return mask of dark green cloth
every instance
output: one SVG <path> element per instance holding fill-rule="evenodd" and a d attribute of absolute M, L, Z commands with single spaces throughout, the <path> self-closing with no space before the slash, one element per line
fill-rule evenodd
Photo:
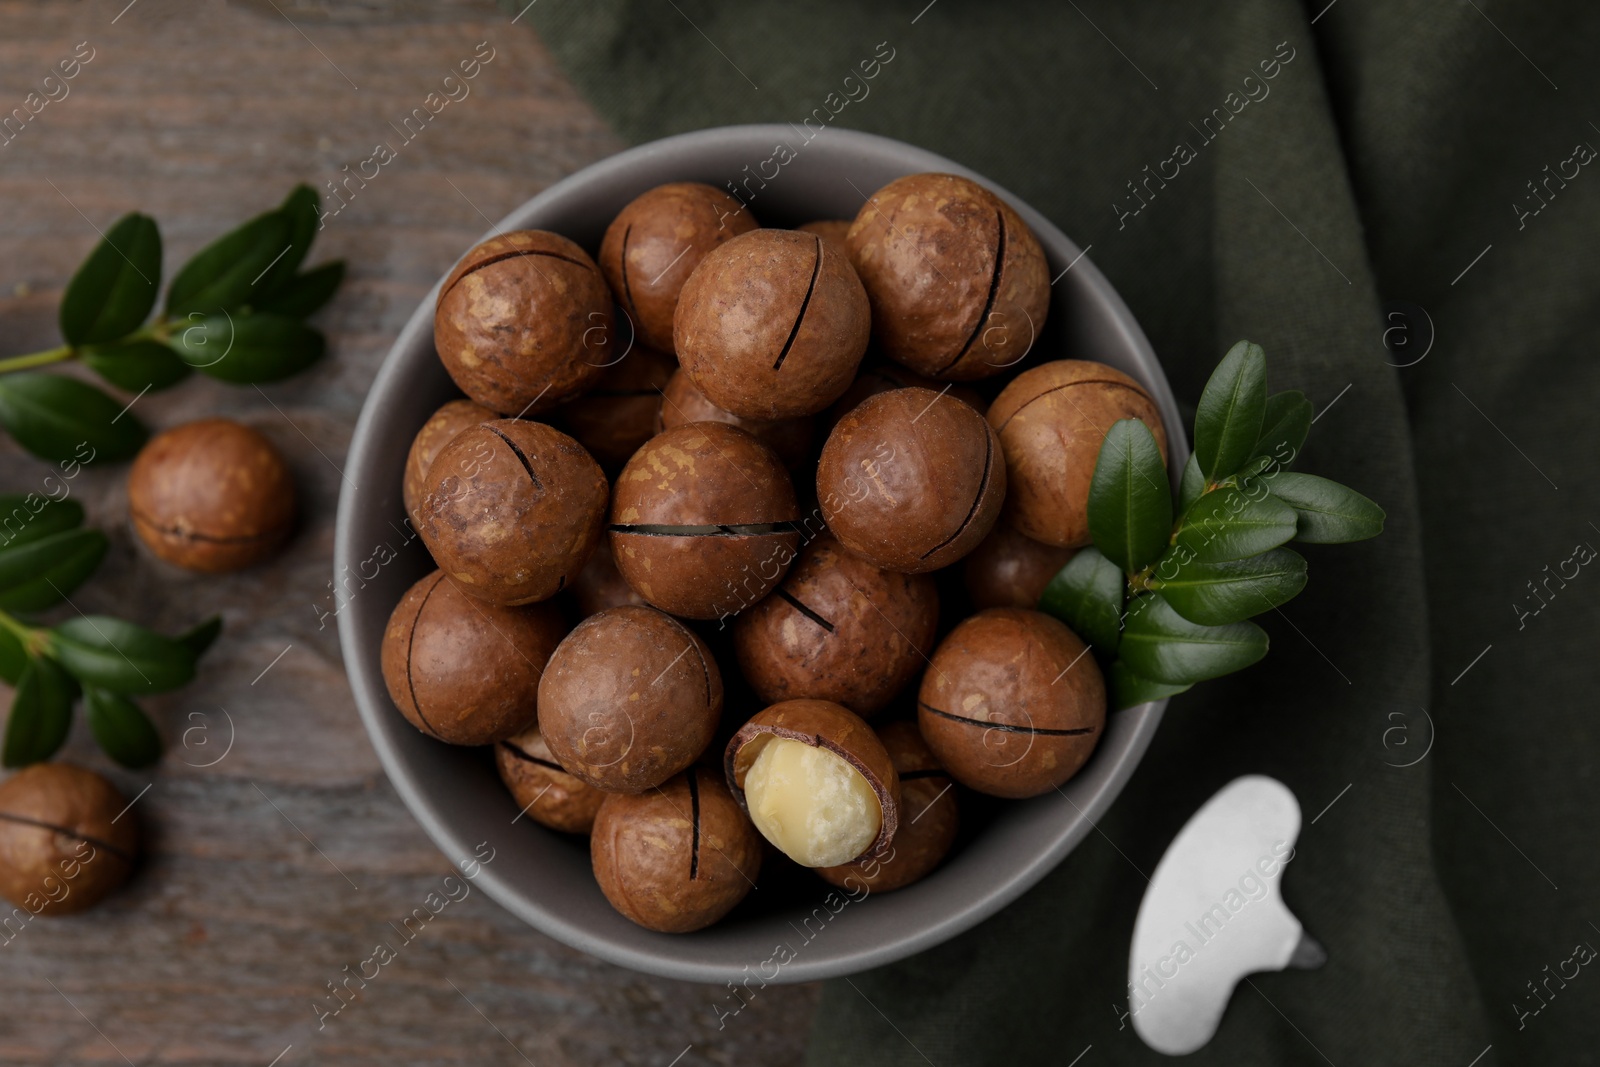
<path fill-rule="evenodd" d="M 1600 567 L 1549 582 L 1583 541 L 1600 547 L 1595 402 L 1600 396 L 1599 170 L 1570 161 L 1579 142 L 1600 145 L 1594 81 L 1600 12 L 1592 3 L 1413 0 L 1234 0 L 1226 3 L 862 3 L 546 0 L 528 13 L 568 70 L 623 136 L 640 141 L 708 125 L 802 119 L 883 41 L 896 57 L 836 121 L 943 152 L 1014 190 L 1085 246 L 1140 319 L 1182 400 L 1191 406 L 1216 359 L 1241 336 L 1266 346 L 1274 388 L 1303 388 L 1322 409 L 1303 469 L 1340 479 L 1382 502 L 1390 519 L 1380 540 L 1355 546 L 1309 547 L 1311 586 L 1267 625 L 1274 645 L 1264 664 L 1175 699 L 1148 755 L 1097 832 L 1021 902 L 957 940 L 903 963 L 827 986 L 809 1057 L 814 1064 L 1066 1064 L 1092 1043 L 1081 1067 L 1162 1061 L 1121 1024 L 1130 929 L 1146 879 L 1178 827 L 1214 790 L 1241 773 L 1273 774 L 1299 796 L 1307 822 L 1282 887 L 1289 905 L 1330 951 L 1324 970 L 1261 975 L 1237 991 L 1218 1034 L 1194 1064 L 1594 1064 L 1600 975 L 1585 969 L 1533 1016 L 1528 982 L 1544 982 L 1580 941 L 1600 942 L 1600 874 L 1595 842 Z M 1382 345 L 1391 301 L 1419 305 L 1438 333 L 1427 357 L 1407 368 Z M 1161 171 L 1182 142 L 1196 153 L 1136 215 L 1127 183 Z M 1211 141 L 1198 129 L 1215 108 L 1228 120 Z M 1263 83 L 1259 63 L 1292 54 L 1273 79 Z"/>

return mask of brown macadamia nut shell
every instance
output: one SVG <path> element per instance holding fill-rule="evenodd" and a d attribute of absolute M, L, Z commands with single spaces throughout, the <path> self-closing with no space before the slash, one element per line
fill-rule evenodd
<path fill-rule="evenodd" d="M 824 700 L 794 699 L 772 705 L 752 717 L 732 738 L 724 751 L 724 770 L 729 787 L 742 809 L 747 807 L 744 791 L 745 778 L 767 740 L 775 736 L 825 748 L 842 758 L 863 776 L 879 801 L 882 817 L 878 836 L 856 861 L 880 858 L 886 855 L 899 824 L 901 808 L 901 787 L 895 767 L 882 741 L 864 720 L 840 704 Z"/>
<path fill-rule="evenodd" d="M 873 194 L 859 211 L 847 237 L 852 261 L 868 293 L 872 308 L 873 334 L 891 358 L 925 374 L 953 381 L 976 380 L 1001 373 L 1021 362 L 1045 324 L 1049 301 L 1049 274 L 1043 251 L 1026 223 L 999 197 L 969 179 L 946 174 L 915 174 L 895 180 Z"/>
<path fill-rule="evenodd" d="M 853 220 L 839 219 L 810 221 L 797 227 L 796 231 L 814 234 L 833 245 L 833 247 L 848 258 L 847 235 Z"/>
<path fill-rule="evenodd" d="M 583 249 L 563 236 L 545 231 L 525 230 L 496 235 L 468 251 L 443 283 L 435 308 L 435 347 L 452 380 L 473 400 L 501 414 L 515 417 L 542 412 L 593 385 L 610 365 L 614 333 L 612 296 L 597 266 Z"/>
<path fill-rule="evenodd" d="M 976 547 L 997 521 L 1007 490 L 1006 471 L 998 440 L 981 415 L 968 405 L 927 389 L 907 388 L 876 394 L 842 417 L 822 449 L 815 485 L 825 521 L 848 550 L 886 569 L 918 574 L 948 566 Z"/>
<path fill-rule="evenodd" d="M 403 504 L 414 525 L 417 521 L 419 505 L 426 492 L 425 483 L 426 474 L 440 450 L 464 430 L 479 423 L 499 419 L 497 414 L 471 400 L 459 399 L 447 402 L 435 412 L 417 433 L 409 451 L 403 477 Z"/>
<path fill-rule="evenodd" d="M 599 263 L 617 300 L 632 318 L 639 338 L 645 345 L 666 352 L 674 352 L 673 319 L 684 284 L 708 253 L 733 238 L 756 229 L 758 224 L 741 202 L 720 189 L 702 183 L 680 182 L 662 185 L 645 192 L 625 206 L 607 228 L 599 252 Z"/>
<path fill-rule="evenodd" d="M 627 583 L 616 566 L 608 537 L 602 537 L 598 542 L 588 562 L 569 587 L 581 618 L 586 618 L 606 609 L 626 605 L 643 605 L 647 603 L 642 596 Z"/>
<path fill-rule="evenodd" d="M 501 778 L 521 810 L 531 819 L 549 828 L 568 833 L 589 833 L 600 805 L 606 794 L 568 773 L 558 764 L 535 726 L 497 743 L 495 747 L 496 767 Z"/>
<path fill-rule="evenodd" d="M 800 536 L 792 525 L 798 518 L 798 508 L 788 474 L 772 450 L 745 431 L 723 423 L 705 422 L 668 429 L 643 446 L 619 475 L 612 498 L 610 537 L 615 562 L 624 579 L 651 604 L 675 615 L 705 619 L 733 614 L 764 597 L 783 575 L 794 557 Z"/>
<path fill-rule="evenodd" d="M 815 420 L 808 416 L 777 420 L 746 419 L 717 407 L 701 393 L 689 376 L 679 369 L 672 377 L 662 394 L 657 424 L 660 431 L 698 422 L 720 422 L 735 426 L 752 434 L 772 449 L 787 468 L 799 469 L 810 456 L 815 432 Z"/>
<path fill-rule="evenodd" d="M 1017 376 L 997 397 L 986 416 L 1002 442 L 1008 474 L 1007 521 L 1032 539 L 1067 549 L 1090 544 L 1087 514 L 1088 495 L 1103 438 L 1116 421 L 1132 417 L 1149 426 L 1165 462 L 1167 455 L 1166 433 L 1154 401 L 1136 381 L 1111 367 L 1093 361 L 1063 360 L 1037 366 Z"/>
<path fill-rule="evenodd" d="M 605 475 L 581 445 L 563 433 L 540 423 L 506 419 L 467 428 L 441 450 L 428 472 L 425 495 L 419 509 L 418 531 L 440 567 L 478 598 L 513 606 L 549 599 L 577 577 L 601 535 L 608 494 Z"/>
<path fill-rule="evenodd" d="M 1102 735 L 1106 717 L 1106 690 L 1100 669 L 1082 641 L 1060 621 L 1037 611 L 997 607 L 978 613 L 957 626 L 940 644 L 923 679 L 918 700 L 918 725 L 929 747 L 957 781 L 977 791 L 1004 798 L 1025 798 L 1048 792 L 1072 778 L 1088 759 Z"/>
<path fill-rule="evenodd" d="M 614 471 L 622 466 L 634 452 L 656 433 L 662 392 L 676 371 L 676 363 L 669 355 L 641 347 L 636 347 L 607 370 L 591 390 L 561 408 L 559 414 L 562 427 L 584 446 L 605 470 Z"/>
<path fill-rule="evenodd" d="M 987 538 L 962 561 L 964 584 L 977 610 L 995 607 L 1035 608 L 1049 581 L 1073 558 L 1077 550 L 1044 544 L 1022 534 L 1003 520 L 997 523 Z"/>
<path fill-rule="evenodd" d="M 878 732 L 901 780 L 903 818 L 886 858 L 817 869 L 817 873 L 830 884 L 852 890 L 863 887 L 869 892 L 887 892 L 910 885 L 928 875 L 947 855 L 959 830 L 959 810 L 952 779 L 928 747 L 914 723 L 901 721 L 885 724 Z"/>
<path fill-rule="evenodd" d="M 675 618 L 649 607 L 623 606 L 598 613 L 581 622 L 552 655 L 539 688 L 539 728 L 556 761 L 573 776 L 605 791 L 635 793 L 651 789 L 688 767 L 709 746 L 719 722 L 723 699 L 722 677 L 706 643 Z"/>
<path fill-rule="evenodd" d="M 694 767 L 649 792 L 640 794 L 607 794 L 595 819 L 591 836 L 591 857 L 594 874 L 604 895 L 619 912 L 634 922 L 661 933 L 686 933 L 712 925 L 732 910 L 755 885 L 763 854 L 763 841 L 743 810 L 713 773 Z"/>
<path fill-rule="evenodd" d="M 535 721 L 540 676 L 567 629 L 562 613 L 550 603 L 508 608 L 479 600 L 438 570 L 411 586 L 392 613 L 382 641 L 381 666 L 391 698 L 410 724 L 436 739 L 458 745 L 487 745 L 518 733 Z"/>
<path fill-rule="evenodd" d="M 891 361 L 869 357 L 849 389 L 835 403 L 821 419 L 828 433 L 842 416 L 853 410 L 868 397 L 891 390 L 914 387 L 928 388 L 968 404 L 981 415 L 987 411 L 987 401 L 971 386 L 942 382 Z"/>
<path fill-rule="evenodd" d="M 158 557 L 177 566 L 210 574 L 231 571 L 257 564 L 276 552 L 292 533 L 296 514 L 295 492 L 288 466 L 268 439 L 253 429 L 225 419 L 209 418 L 176 427 L 152 438 L 137 455 L 129 475 L 128 494 L 133 527 L 144 544 Z"/>
<path fill-rule="evenodd" d="M 676 314 L 674 335 L 681 366 L 714 405 L 741 417 L 768 420 L 810 415 L 822 411 L 849 387 L 870 339 L 870 310 L 865 292 L 847 259 L 819 236 L 786 230 L 762 229 L 734 238 L 708 255 L 685 284 Z"/>
<path fill-rule="evenodd" d="M 27 766 L 0 784 L 0 896 L 35 915 L 58 916 L 84 912 L 122 885 L 132 873 L 140 846 L 136 816 L 126 811 L 128 800 L 108 781 L 96 773 L 63 762 Z"/>
<path fill-rule="evenodd" d="M 841 704 L 867 717 L 883 709 L 919 671 L 934 647 L 939 609 L 937 588 L 931 577 L 886 571 L 845 551 L 835 538 L 824 535 L 807 547 L 776 592 L 740 614 L 733 627 L 734 646 L 742 672 L 762 700 L 772 703 L 799 698 L 815 698 Z"/>

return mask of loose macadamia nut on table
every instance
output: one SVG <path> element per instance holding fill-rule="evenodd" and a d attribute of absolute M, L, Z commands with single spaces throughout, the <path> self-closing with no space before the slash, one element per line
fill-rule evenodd
<path fill-rule="evenodd" d="M 740 417 L 770 420 L 816 414 L 835 401 L 850 385 L 870 338 L 870 312 L 866 294 L 847 259 L 817 235 L 765 228 L 737 237 L 708 254 L 684 286 L 674 324 L 676 351 L 683 369 L 713 404 Z"/>
<path fill-rule="evenodd" d="M 1006 469 L 995 435 L 981 415 L 966 404 L 928 389 L 910 388 L 876 394 L 840 419 L 824 446 L 817 471 L 817 493 L 825 522 L 848 550 L 885 569 L 917 574 L 948 566 L 976 547 L 996 523 L 1007 491 Z"/>
<path fill-rule="evenodd" d="M 571 833 L 589 833 L 601 803 L 606 794 L 563 770 L 557 762 L 535 725 L 497 743 L 495 747 L 496 766 L 501 778 L 521 810 L 533 820 L 549 828 Z"/>
<path fill-rule="evenodd" d="M 439 451 L 465 429 L 483 422 L 496 420 L 499 415 L 470 400 L 459 399 L 447 402 L 432 415 L 415 437 L 408 455 L 403 477 L 403 502 L 406 511 L 416 525 L 419 506 L 424 495 L 426 475 Z"/>
<path fill-rule="evenodd" d="M 1136 381 L 1114 368 L 1093 361 L 1060 360 L 1032 368 L 1012 380 L 990 406 L 987 417 L 1000 439 L 1008 475 L 1007 521 L 1029 538 L 1067 549 L 1090 544 L 1087 514 L 1088 494 L 1103 437 L 1117 420 L 1133 418 L 1149 426 L 1165 461 L 1167 453 L 1166 434 L 1155 403 Z"/>
<path fill-rule="evenodd" d="M 635 793 L 650 789 L 688 767 L 710 744 L 719 721 L 723 698 L 721 675 L 706 643 L 679 621 L 650 607 L 624 606 L 603 611 L 581 622 L 556 650 L 544 672 L 538 694 L 540 732 L 557 762 L 573 775 L 605 791 Z"/>
<path fill-rule="evenodd" d="M 296 515 L 295 493 L 289 470 L 275 447 L 257 431 L 226 419 L 213 418 L 185 424 L 157 435 L 146 444 L 133 463 L 128 489 L 132 523 L 141 540 L 160 559 L 192 570 L 214 573 L 246 568 L 271 556 L 290 536 Z"/>
<path fill-rule="evenodd" d="M 440 451 L 429 470 L 418 518 L 418 531 L 439 566 L 476 597 L 508 606 L 549 599 L 577 577 L 602 533 L 608 493 L 605 475 L 581 445 L 565 434 L 541 423 L 504 419 L 467 428 Z"/>
<path fill-rule="evenodd" d="M 954 381 L 975 380 L 999 374 L 1020 363 L 1045 323 L 1049 300 L 1049 273 L 1042 250 L 1030 229 L 1007 203 L 972 180 L 947 174 L 918 174 L 897 179 L 874 193 L 859 211 L 847 237 L 853 263 L 870 297 L 874 335 L 890 357 L 923 373 Z"/>
<path fill-rule="evenodd" d="M 645 599 L 628 584 L 617 568 L 608 539 L 602 536 L 588 562 L 569 587 L 581 618 L 586 618 L 606 609 L 626 605 L 645 605 Z"/>
<path fill-rule="evenodd" d="M 595 877 L 608 901 L 625 917 L 653 931 L 682 934 L 712 925 L 733 909 L 754 886 L 762 862 L 762 842 L 747 816 L 714 773 L 695 767 L 644 794 L 607 794 L 594 821 L 591 837 L 591 859 Z"/>
<path fill-rule="evenodd" d="M 620 468 L 635 451 L 657 432 L 657 422 L 663 389 L 676 372 L 676 363 L 671 357 L 650 349 L 636 347 L 606 371 L 593 389 L 560 409 L 560 423 L 608 472 Z"/>
<path fill-rule="evenodd" d="M 823 535 L 807 547 L 775 593 L 740 614 L 733 627 L 734 646 L 742 672 L 762 699 L 770 703 L 797 698 L 814 698 L 841 703 L 862 716 L 871 715 L 886 706 L 920 670 L 934 646 L 939 608 L 937 589 L 932 577 L 887 571 L 845 551 L 834 537 Z"/>
<path fill-rule="evenodd" d="M 553 232 L 526 230 L 497 235 L 470 250 L 443 283 L 436 306 L 434 335 L 436 351 L 453 380 L 470 398 L 499 413 L 515 417 L 539 413 L 593 385 L 610 365 L 614 331 L 612 297 L 598 268 L 581 247 Z"/>
<path fill-rule="evenodd" d="M 668 429 L 640 448 L 618 477 L 612 499 L 610 540 L 617 567 L 629 584 L 653 605 L 672 614 L 701 619 L 732 615 L 767 595 L 791 565 L 800 537 L 793 524 L 800 516 L 789 476 L 777 456 L 751 434 L 725 423 L 705 422 Z"/>
<path fill-rule="evenodd" d="M 633 319 L 640 341 L 653 348 L 672 353 L 674 315 L 683 285 L 709 252 L 733 238 L 756 229 L 758 224 L 741 202 L 717 188 L 702 183 L 680 182 L 655 187 L 631 201 L 608 226 L 600 247 L 599 261 L 616 299 Z"/>
<path fill-rule="evenodd" d="M 885 858 L 819 869 L 817 874 L 833 885 L 852 890 L 863 887 L 871 892 L 886 892 L 912 884 L 930 873 L 950 851 L 959 827 L 958 805 L 951 777 L 930 750 L 913 722 L 892 722 L 877 731 L 894 764 L 901 783 L 902 820 Z"/>
<path fill-rule="evenodd" d="M 0 896 L 35 915 L 56 916 L 72 914 L 88 909 L 122 885 L 132 872 L 140 844 L 135 815 L 124 813 L 129 803 L 109 781 L 90 771 L 61 762 L 28 766 L 0 784 Z"/>
<path fill-rule="evenodd" d="M 847 235 L 853 220 L 818 220 L 806 223 L 796 227 L 797 231 L 815 234 L 831 244 L 840 252 L 848 257 Z"/>
<path fill-rule="evenodd" d="M 815 420 L 807 416 L 776 420 L 746 419 L 716 407 L 696 387 L 691 379 L 681 369 L 674 373 L 661 396 L 658 423 L 659 429 L 664 430 L 695 422 L 722 422 L 745 430 L 769 446 L 789 469 L 799 469 L 810 458 L 815 429 Z"/>
<path fill-rule="evenodd" d="M 901 787 L 893 764 L 882 742 L 866 722 L 841 705 L 826 700 L 787 700 L 759 712 L 737 732 L 725 750 L 725 771 L 731 788 L 763 836 L 802 867 L 831 867 L 861 859 L 885 857 L 901 819 Z"/>
<path fill-rule="evenodd" d="M 518 733 L 534 721 L 540 676 L 567 629 L 561 613 L 553 604 L 538 604 L 525 607 L 502 607 L 471 596 L 439 570 L 414 584 L 392 612 L 383 640 L 381 666 L 390 696 L 407 720 L 423 732 L 439 740 L 458 745 L 486 745 Z"/>
<path fill-rule="evenodd" d="M 979 612 L 956 627 L 937 648 L 920 688 L 918 725 L 930 748 L 957 781 L 979 792 L 1006 798 L 1024 798 L 1046 793 L 1070 779 L 1088 759 L 1104 730 L 1107 691 L 1099 668 L 1083 642 L 1059 620 L 1034 610 L 999 608 Z"/>
<path fill-rule="evenodd" d="M 1047 545 L 1024 536 L 1003 520 L 997 523 L 989 535 L 962 562 L 964 583 L 975 608 L 1005 607 L 1034 608 L 1050 580 L 1076 555 L 1076 550 Z"/>

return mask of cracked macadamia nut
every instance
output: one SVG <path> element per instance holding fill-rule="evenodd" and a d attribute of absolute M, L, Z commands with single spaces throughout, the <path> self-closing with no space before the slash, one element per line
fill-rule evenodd
<path fill-rule="evenodd" d="M 865 721 L 837 703 L 810 699 L 785 701 L 761 711 L 736 733 L 725 752 L 725 768 L 730 785 L 758 830 L 773 845 L 803 867 L 831 867 L 863 858 L 879 858 L 886 854 L 900 820 L 900 783 L 886 748 Z"/>
<path fill-rule="evenodd" d="M 1035 608 L 1048 583 L 1076 554 L 1076 550 L 1044 544 L 1021 534 L 1002 519 L 991 532 L 962 562 L 964 583 L 975 608 L 1006 607 Z"/>
<path fill-rule="evenodd" d="M 571 774 L 605 791 L 635 793 L 653 788 L 690 765 L 710 744 L 720 719 L 723 698 L 722 677 L 707 645 L 681 622 L 651 607 L 626 606 L 606 610 L 583 620 L 559 646 L 546 667 L 538 691 L 539 729 L 557 762 Z"/>
<path fill-rule="evenodd" d="M 663 431 L 639 450 L 619 475 L 612 498 L 610 540 L 617 567 L 627 582 L 651 604 L 672 614 L 701 620 L 731 615 L 760 600 L 776 585 L 793 561 L 800 537 L 794 525 L 800 515 L 788 474 L 774 452 L 749 433 L 724 423 L 702 422 Z"/>
<path fill-rule="evenodd" d="M 974 388 L 964 385 L 945 383 L 888 360 L 873 359 L 863 366 L 852 385 L 829 410 L 823 419 L 826 428 L 829 432 L 842 416 L 853 410 L 869 397 L 891 390 L 914 387 L 928 388 L 969 404 L 981 415 L 987 410 L 987 403 Z"/>
<path fill-rule="evenodd" d="M 560 409 L 560 422 L 567 432 L 581 443 L 606 471 L 616 471 L 655 433 L 663 389 L 674 376 L 677 364 L 670 356 L 637 346 L 606 371 L 594 388 Z"/>
<path fill-rule="evenodd" d="M 842 704 L 864 717 L 880 711 L 911 681 L 933 650 L 940 604 L 933 578 L 884 570 L 845 551 L 834 537 L 823 535 L 807 547 L 775 593 L 740 614 L 733 627 L 734 646 L 742 672 L 762 700 L 772 703 L 795 698 L 816 698 Z"/>
<path fill-rule="evenodd" d="M 589 833 L 600 805 L 606 794 L 568 773 L 559 765 L 536 727 L 532 727 L 497 743 L 495 747 L 496 766 L 500 776 L 521 810 L 533 820 L 547 827 L 569 833 Z"/>
<path fill-rule="evenodd" d="M 508 608 L 479 600 L 438 570 L 413 585 L 392 612 L 382 643 L 381 666 L 391 698 L 408 721 L 427 735 L 458 746 L 490 744 L 525 729 L 535 719 L 540 676 L 567 629 L 560 610 L 550 603 Z"/>
<path fill-rule="evenodd" d="M 846 257 L 815 234 L 763 228 L 731 240 L 708 255 L 685 284 L 675 319 L 674 334 L 680 365 L 714 405 L 741 417 L 770 420 L 817 414 L 836 400 L 851 384 L 870 338 L 870 311 L 865 291 Z"/>
<path fill-rule="evenodd" d="M 1024 798 L 1046 793 L 1066 782 L 1084 765 L 1100 739 L 1106 719 L 1106 688 L 1099 668 L 1083 642 L 1059 620 L 1034 610 L 998 608 L 979 612 L 956 627 L 937 648 L 919 691 L 918 724 L 929 747 L 958 782 L 980 792 L 1004 798 Z"/>
<path fill-rule="evenodd" d="M 939 763 L 913 722 L 892 722 L 878 731 L 900 778 L 904 816 L 884 858 L 820 869 L 817 874 L 833 885 L 852 890 L 863 887 L 870 892 L 887 892 L 914 883 L 929 874 L 948 854 L 959 828 L 958 806 L 951 776 Z"/>
<path fill-rule="evenodd" d="M 418 432 L 409 451 L 403 477 L 403 505 L 414 526 L 418 520 L 419 506 L 424 495 L 426 475 L 438 453 L 463 430 L 480 423 L 497 419 L 497 414 L 471 400 L 459 399 L 447 402 L 436 411 Z"/>
<path fill-rule="evenodd" d="M 28 766 L 0 784 L 0 896 L 33 915 L 62 916 L 87 910 L 122 885 L 132 873 L 139 849 L 136 816 L 126 810 L 128 802 L 108 780 L 93 772 L 61 762 Z"/>
<path fill-rule="evenodd" d="M 995 525 L 1007 492 L 1007 472 L 995 435 L 981 415 L 968 405 L 928 389 L 910 388 L 876 394 L 840 419 L 821 451 L 816 486 L 825 522 L 849 551 L 885 569 L 918 574 L 948 566 L 976 547 Z"/>
<path fill-rule="evenodd" d="M 602 533 L 608 495 L 605 474 L 574 439 L 544 424 L 505 418 L 467 428 L 439 452 L 428 472 L 417 529 L 439 566 L 473 595 L 497 604 L 518 605 L 549 599 L 577 577 Z"/>
<path fill-rule="evenodd" d="M 473 400 L 501 414 L 515 417 L 542 412 L 593 385 L 610 365 L 614 326 L 612 296 L 597 266 L 579 246 L 559 234 L 525 229 L 495 236 L 471 249 L 443 282 L 436 306 L 434 332 L 436 351 L 453 381 Z"/>
<path fill-rule="evenodd" d="M 215 573 L 237 570 L 261 562 L 276 552 L 292 533 L 296 514 L 295 491 L 288 467 L 272 444 L 258 431 L 225 419 L 213 418 L 185 424 L 157 435 L 138 453 L 129 476 L 128 495 L 133 527 L 146 546 L 162 560 L 195 571 Z"/>
<path fill-rule="evenodd" d="M 830 220 L 811 221 L 795 228 L 799 231 L 814 234 L 828 242 L 837 250 L 848 257 L 848 247 L 846 239 L 852 220 Z"/>
<path fill-rule="evenodd" d="M 673 352 L 673 320 L 683 286 L 698 265 L 714 249 L 733 238 L 758 228 L 757 222 L 739 200 L 710 185 L 693 182 L 663 184 L 644 193 L 626 205 L 607 228 L 598 258 L 615 298 L 630 315 L 642 343 L 665 352 Z"/>
<path fill-rule="evenodd" d="M 606 609 L 626 605 L 645 605 L 645 599 L 628 584 L 617 569 L 608 538 L 602 537 L 597 544 L 588 562 L 569 587 L 581 618 L 586 618 Z"/>
<path fill-rule="evenodd" d="M 735 426 L 748 432 L 769 446 L 789 469 L 799 469 L 810 458 L 815 429 L 815 420 L 807 416 L 776 420 L 746 419 L 716 407 L 696 387 L 691 378 L 680 369 L 672 377 L 661 396 L 658 425 L 663 430 L 698 422 L 720 422 Z"/>
<path fill-rule="evenodd" d="M 1007 521 L 1030 539 L 1067 549 L 1090 544 L 1087 514 L 1088 496 L 1103 437 L 1116 421 L 1137 418 L 1150 428 L 1165 462 L 1167 454 L 1166 434 L 1154 401 L 1136 381 L 1116 369 L 1093 361 L 1063 360 L 1044 364 L 1018 375 L 995 399 L 986 416 L 1000 439 L 1008 477 Z"/>
<path fill-rule="evenodd" d="M 871 300 L 873 335 L 891 358 L 923 373 L 954 381 L 976 380 L 1001 373 L 1021 362 L 1045 323 L 1049 301 L 1049 274 L 1043 251 L 1028 226 L 1009 205 L 974 181 L 953 175 L 928 173 L 902 177 L 881 188 L 861 207 L 847 237 L 852 261 Z"/>
<path fill-rule="evenodd" d="M 658 932 L 684 933 L 710 926 L 731 911 L 755 885 L 763 853 L 760 837 L 723 782 L 703 768 L 694 767 L 645 794 L 606 794 L 594 822 L 591 838 L 591 857 L 594 874 L 604 895 L 617 911 L 637 924 Z"/>

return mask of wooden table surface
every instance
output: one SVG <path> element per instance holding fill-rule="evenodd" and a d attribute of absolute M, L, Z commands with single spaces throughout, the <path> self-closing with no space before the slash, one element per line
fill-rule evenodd
<path fill-rule="evenodd" d="M 190 687 L 147 703 L 170 748 L 153 772 L 121 772 L 99 754 L 80 719 L 62 757 L 110 773 L 136 803 L 148 841 L 147 862 L 127 889 L 85 916 L 32 922 L 0 951 L 0 1064 L 412 1064 L 795 1064 L 815 1006 L 815 989 L 769 987 L 719 1032 L 719 989 L 650 978 L 608 965 L 539 935 L 478 893 L 451 906 L 320 1031 L 314 1005 L 452 871 L 390 788 L 356 716 L 333 627 L 317 623 L 327 590 L 341 464 L 365 393 L 395 334 L 434 281 L 489 223 L 543 187 L 622 146 L 564 78 L 532 31 L 486 1 L 358 0 L 338 4 L 276 0 L 104 0 L 50 5 L 0 1 L 0 113 L 8 113 L 83 41 L 94 51 L 65 98 L 48 104 L 0 154 L 0 356 L 57 345 L 56 303 L 73 270 L 115 218 L 133 209 L 154 215 L 166 240 L 165 274 L 216 234 L 276 203 L 301 179 L 319 187 L 356 163 L 483 41 L 495 52 L 466 99 L 451 104 L 325 227 L 311 260 L 345 257 L 351 273 L 336 301 L 313 321 L 330 336 L 330 357 L 312 371 L 265 389 L 226 386 L 199 376 L 132 409 L 153 429 L 219 413 L 262 429 L 290 460 L 306 517 L 289 549 L 269 565 L 223 578 L 187 575 L 154 561 L 134 543 L 126 522 L 126 464 L 86 470 L 71 487 L 114 544 L 98 575 L 73 598 L 84 611 L 116 613 L 172 632 L 215 611 L 227 628 Z M 0 492 L 36 490 L 51 467 L 0 441 Z"/>

